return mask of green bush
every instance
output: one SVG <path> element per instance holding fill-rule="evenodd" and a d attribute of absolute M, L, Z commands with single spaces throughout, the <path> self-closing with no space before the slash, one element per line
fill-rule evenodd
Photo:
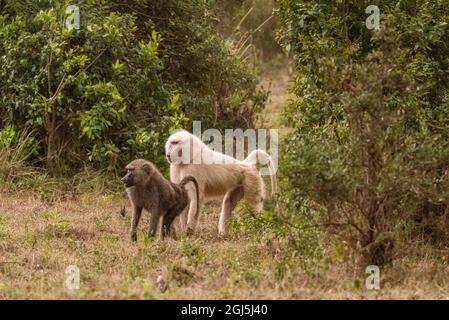
<path fill-rule="evenodd" d="M 449 181 L 448 177 L 449 153 L 448 143 L 449 124 L 447 120 L 449 85 L 449 30 L 446 1 L 375 1 L 380 10 L 380 30 L 368 30 L 365 25 L 365 9 L 370 3 L 356 0 L 341 2 L 282 0 L 280 4 L 279 16 L 282 24 L 280 40 L 293 55 L 297 73 L 293 92 L 299 97 L 286 108 L 285 118 L 295 129 L 286 141 L 285 156 L 281 168 L 291 186 L 290 201 L 298 204 L 310 200 L 322 210 L 321 223 L 326 230 L 343 232 L 354 248 L 359 248 L 368 263 L 382 264 L 392 260 L 394 248 L 402 243 L 399 239 L 405 240 L 405 248 L 414 239 L 423 239 L 423 227 L 439 245 L 447 246 L 449 225 L 447 217 L 449 198 Z M 427 223 L 429 215 L 439 222 L 440 227 Z"/>
<path fill-rule="evenodd" d="M 66 28 L 64 22 L 68 15 L 65 11 L 70 1 L 58 0 L 34 1 L 1 1 L 0 15 L 0 129 L 10 126 L 17 131 L 25 129 L 33 132 L 32 137 L 38 144 L 36 152 L 28 161 L 46 168 L 53 175 L 80 171 L 86 163 L 97 169 L 116 170 L 132 158 L 143 157 L 165 166 L 162 149 L 164 140 L 173 128 L 188 127 L 188 120 L 202 120 L 204 127 L 245 127 L 252 124 L 252 114 L 263 106 L 264 94 L 256 90 L 256 79 L 253 71 L 232 53 L 211 25 L 212 17 L 207 17 L 208 4 L 198 0 L 115 1 L 91 0 L 77 2 L 80 12 L 80 29 Z"/>

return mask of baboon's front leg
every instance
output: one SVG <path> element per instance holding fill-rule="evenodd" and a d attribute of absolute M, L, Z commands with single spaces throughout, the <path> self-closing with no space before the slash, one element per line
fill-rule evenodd
<path fill-rule="evenodd" d="M 188 207 L 186 208 L 187 212 L 183 211 L 182 215 L 186 212 L 185 220 L 186 218 L 187 233 L 191 233 L 195 230 L 199 214 L 201 210 L 203 199 L 203 194 L 202 189 L 198 190 L 198 197 L 194 186 L 190 184 L 191 185 L 186 186 L 186 191 L 187 189 L 189 199 L 190 199 Z"/>
<path fill-rule="evenodd" d="M 197 223 L 199 215 L 199 213 L 201 210 L 203 199 L 200 194 L 199 199 L 196 198 L 196 193 L 192 198 L 189 193 L 189 195 L 191 200 L 189 206 L 188 205 L 187 224 L 187 232 L 192 234 L 195 230 Z"/>
<path fill-rule="evenodd" d="M 244 194 L 243 186 L 238 186 L 227 192 L 223 200 L 220 214 L 219 223 L 219 236 L 226 236 L 227 232 L 227 228 L 226 224 L 238 202 L 243 198 Z"/>
<path fill-rule="evenodd" d="M 136 241 L 137 239 L 137 226 L 138 226 L 142 211 L 142 207 L 140 207 L 134 206 L 134 210 L 132 219 L 131 232 L 131 239 L 132 241 Z"/>
<path fill-rule="evenodd" d="M 185 206 L 187 207 L 185 208 L 181 211 L 179 221 L 180 231 L 183 232 L 184 232 L 187 226 L 187 219 L 189 208 L 189 206 Z"/>

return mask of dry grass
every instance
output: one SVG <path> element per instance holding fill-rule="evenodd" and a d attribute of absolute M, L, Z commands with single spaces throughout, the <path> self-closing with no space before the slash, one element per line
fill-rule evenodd
<path fill-rule="evenodd" d="M 292 257 L 287 265 L 283 263 L 281 248 L 274 245 L 269 233 L 249 234 L 242 230 L 232 232 L 228 240 L 220 240 L 216 235 L 217 215 L 210 207 L 202 213 L 198 233 L 188 238 L 153 240 L 145 236 L 146 219 L 141 223 L 138 243 L 129 242 L 130 211 L 125 219 L 119 215 L 119 207 L 127 201 L 119 196 L 106 196 L 98 194 L 83 194 L 50 204 L 38 200 L 31 194 L 13 194 L 2 191 L 0 197 L 0 299 L 237 299 L 287 299 L 428 298 L 448 298 L 447 262 L 430 259 L 403 260 L 382 274 L 380 291 L 369 291 L 364 288 L 364 273 L 354 271 L 349 262 L 336 257 L 331 248 L 322 261 L 317 261 L 312 272 L 305 272 L 299 266 L 299 257 Z M 82 273 L 80 289 L 72 293 L 64 288 L 65 270 L 68 265 L 77 265 Z M 156 288 L 155 281 L 161 274 L 169 284 L 168 290 L 163 294 Z M 279 267 L 284 268 L 283 276 L 279 276 Z"/>

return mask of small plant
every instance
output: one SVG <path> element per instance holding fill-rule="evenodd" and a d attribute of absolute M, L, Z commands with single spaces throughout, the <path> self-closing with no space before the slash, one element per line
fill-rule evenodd
<path fill-rule="evenodd" d="M 10 185 L 17 181 L 19 178 L 34 174 L 34 170 L 26 163 L 27 159 L 36 152 L 37 145 L 35 140 L 32 136 L 32 134 L 25 131 L 18 132 L 11 126 L 7 126 L 0 130 L 0 185 L 3 184 Z"/>
<path fill-rule="evenodd" d="M 192 265 L 195 266 L 205 260 L 205 254 L 201 247 L 196 244 L 189 241 L 183 241 L 181 251 L 182 255 L 187 258 L 188 264 L 188 265 Z"/>

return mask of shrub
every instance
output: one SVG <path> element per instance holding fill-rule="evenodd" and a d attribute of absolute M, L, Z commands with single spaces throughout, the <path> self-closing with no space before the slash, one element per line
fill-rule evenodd
<path fill-rule="evenodd" d="M 286 141 L 285 157 L 282 169 L 292 187 L 291 198 L 298 202 L 311 201 L 322 209 L 321 224 L 328 231 L 343 232 L 354 248 L 359 248 L 365 263 L 383 264 L 389 262 L 398 251 L 393 249 L 400 239 L 409 245 L 413 235 L 423 235 L 418 231 L 429 215 L 442 217 L 438 220 L 447 222 L 448 182 L 447 170 L 449 156 L 447 119 L 449 83 L 448 77 L 449 29 L 444 1 L 410 1 L 394 3 L 378 0 L 381 16 L 380 30 L 368 30 L 365 26 L 365 3 L 355 1 L 331 3 L 324 1 L 295 1 L 285 0 L 280 3 L 280 16 L 282 27 L 280 39 L 293 55 L 296 63 L 297 75 L 293 92 L 300 98 L 290 104 L 285 113 L 285 118 L 295 129 Z M 439 228 L 439 244 L 447 246 L 447 232 L 443 236 Z M 431 233 L 435 231 L 429 223 L 425 228 Z"/>
<path fill-rule="evenodd" d="M 35 164 L 43 166 L 52 174 L 65 174 L 78 171 L 87 163 L 98 169 L 103 168 L 113 171 L 133 158 L 143 157 L 165 166 L 162 149 L 163 140 L 175 128 L 187 126 L 187 120 L 200 118 L 205 126 L 239 126 L 244 128 L 250 124 L 253 112 L 263 105 L 263 95 L 256 90 L 256 82 L 253 70 L 232 54 L 211 23 L 212 17 L 204 16 L 209 6 L 201 0 L 115 1 L 85 0 L 79 3 L 81 29 L 65 28 L 63 21 L 67 18 L 66 8 L 70 3 L 64 0 L 22 1 L 3 1 L 0 10 L 0 129 L 10 126 L 16 130 L 27 128 L 38 143 L 37 152 L 30 160 Z"/>

